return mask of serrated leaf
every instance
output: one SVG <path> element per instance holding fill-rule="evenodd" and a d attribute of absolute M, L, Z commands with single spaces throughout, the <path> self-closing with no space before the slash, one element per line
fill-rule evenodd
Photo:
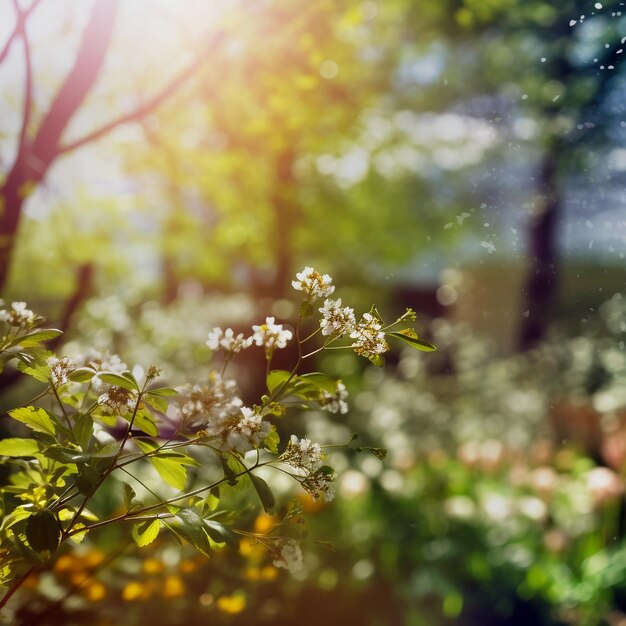
<path fill-rule="evenodd" d="M 132 535 L 138 547 L 145 547 L 154 541 L 157 537 L 159 533 L 161 524 L 159 519 L 148 520 L 132 526 Z"/>
<path fill-rule="evenodd" d="M 98 378 L 104 382 L 117 386 L 122 387 L 128 390 L 135 391 L 139 391 L 137 384 L 132 380 L 124 376 L 115 373 L 109 372 L 101 372 L 97 374 Z"/>
<path fill-rule="evenodd" d="M 48 434 L 54 436 L 56 435 L 55 420 L 55 416 L 44 409 L 30 406 L 14 409 L 9 411 L 9 415 L 13 418 L 23 423 L 34 431 Z"/>
<path fill-rule="evenodd" d="M 40 452 L 39 446 L 36 440 L 31 438 L 10 438 L 6 439 L 0 440 L 0 456 L 15 457 L 27 457 L 34 456 Z"/>
<path fill-rule="evenodd" d="M 47 511 L 42 511 L 29 516 L 25 529 L 26 538 L 30 547 L 37 552 L 49 551 L 51 553 L 55 552 L 60 542 L 61 530 L 58 522 L 55 516 L 51 513 Z"/>
<path fill-rule="evenodd" d="M 155 421 L 154 416 L 146 409 L 144 408 L 137 411 L 132 426 L 151 436 L 156 437 L 159 435 L 159 431 Z M 132 415 L 128 415 L 123 417 L 129 421 L 130 421 Z"/>
<path fill-rule="evenodd" d="M 378 367 L 384 367 L 385 363 L 385 359 L 382 355 L 378 354 L 372 354 L 367 357 L 369 361 L 373 364 Z"/>
<path fill-rule="evenodd" d="M 145 402 L 153 408 L 163 413 L 166 413 L 168 409 L 168 402 L 162 397 L 157 395 L 153 395 L 149 391 L 144 397 Z"/>
<path fill-rule="evenodd" d="M 278 433 L 273 426 L 272 429 L 265 439 L 264 444 L 265 448 L 271 452 L 277 454 L 278 452 L 278 447 L 280 443 L 280 437 Z"/>
<path fill-rule="evenodd" d="M 431 352 L 437 349 L 434 345 L 428 342 L 422 340 L 418 338 L 405 333 L 406 332 L 389 332 L 391 333 L 386 333 L 388 336 L 396 338 L 406 343 L 416 350 L 427 352 Z"/>
<path fill-rule="evenodd" d="M 273 513 L 276 502 L 273 493 L 265 481 L 259 477 L 250 473 L 248 475 L 260 499 L 266 513 Z"/>
<path fill-rule="evenodd" d="M 155 469 L 166 483 L 179 490 L 183 490 L 185 488 L 187 480 L 187 472 L 185 467 L 179 460 L 155 456 L 150 458 L 150 461 Z"/>

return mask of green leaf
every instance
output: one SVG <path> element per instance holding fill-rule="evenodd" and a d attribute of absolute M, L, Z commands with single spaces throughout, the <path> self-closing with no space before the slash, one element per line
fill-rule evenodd
<path fill-rule="evenodd" d="M 185 488 L 187 480 L 187 472 L 185 467 L 179 460 L 170 458 L 163 458 L 157 456 L 153 457 L 150 457 L 150 461 L 155 469 L 166 483 L 179 490 L 183 490 Z"/>
<path fill-rule="evenodd" d="M 145 433 L 151 436 L 155 437 L 159 435 L 158 427 L 156 425 L 154 417 L 149 411 L 144 408 L 137 411 L 133 422 L 133 426 Z M 130 421 L 132 415 L 127 415 L 123 417 L 129 421 Z"/>
<path fill-rule="evenodd" d="M 261 478 L 250 473 L 248 475 L 260 499 L 266 513 L 273 513 L 276 502 L 273 494 L 266 482 Z"/>
<path fill-rule="evenodd" d="M 270 393 L 271 394 L 283 384 L 291 376 L 291 372 L 284 370 L 272 370 L 268 375 L 266 379 L 267 388 Z"/>
<path fill-rule="evenodd" d="M 202 553 L 209 557 L 211 550 L 208 533 L 201 516 L 193 509 L 186 508 L 180 510 L 175 514 L 177 518 L 181 520 L 185 537 L 189 541 Z"/>
<path fill-rule="evenodd" d="M 406 334 L 407 331 L 403 332 L 394 332 L 386 333 L 388 336 L 396 338 L 406 343 L 416 350 L 427 352 L 431 352 L 436 350 L 436 346 L 428 342 L 419 339 L 414 331 L 410 334 Z"/>
<path fill-rule="evenodd" d="M 136 496 L 136 492 L 134 490 L 129 484 L 123 482 L 123 495 L 125 506 L 130 510 L 133 505 L 133 501 Z"/>
<path fill-rule="evenodd" d="M 175 396 L 179 394 L 175 389 L 166 387 L 150 389 L 149 394 L 157 396 L 165 396 L 163 397 L 171 396 Z"/>
<path fill-rule="evenodd" d="M 145 402 L 153 408 L 163 413 L 166 413 L 168 409 L 168 402 L 162 397 L 157 395 L 153 395 L 149 391 L 144 397 Z"/>
<path fill-rule="evenodd" d="M 385 359 L 382 355 L 378 354 L 372 354 L 367 357 L 369 361 L 373 364 L 378 367 L 384 367 L 385 363 Z"/>
<path fill-rule="evenodd" d="M 49 434 L 55 437 L 56 433 L 55 422 L 57 421 L 55 416 L 44 409 L 30 406 L 9 410 L 9 415 L 18 421 L 23 423 L 34 431 Z"/>
<path fill-rule="evenodd" d="M 26 525 L 25 532 L 28 543 L 32 549 L 38 552 L 48 551 L 53 554 L 59 545 L 61 533 L 58 521 L 52 513 L 47 511 L 43 511 L 34 514 L 29 517 Z"/>
<path fill-rule="evenodd" d="M 43 329 L 39 330 L 35 330 L 19 337 L 17 337 L 10 343 L 8 347 L 19 345 L 23 347 L 33 347 L 44 341 L 53 339 L 64 333 L 60 330 L 56 329 Z"/>
<path fill-rule="evenodd" d="M 236 549 L 239 547 L 239 539 L 232 531 L 222 524 L 214 520 L 204 520 L 203 522 L 207 533 L 211 539 L 217 543 L 224 543 Z"/>
<path fill-rule="evenodd" d="M 157 519 L 153 520 L 148 520 L 132 526 L 132 535 L 138 547 L 145 547 L 154 541 L 157 537 L 159 533 L 161 522 Z"/>
<path fill-rule="evenodd" d="M 86 367 L 82 367 L 84 368 L 79 368 L 73 371 L 69 374 L 69 379 L 75 382 L 82 383 L 89 382 L 96 375 L 96 371 L 94 369 Z"/>
<path fill-rule="evenodd" d="M 80 445 L 83 450 L 88 450 L 90 445 L 93 434 L 93 419 L 89 413 L 79 413 L 74 416 L 74 429 L 73 429 L 76 440 Z"/>
<path fill-rule="evenodd" d="M 40 452 L 39 446 L 36 440 L 29 438 L 9 438 L 7 439 L 0 440 L 0 456 L 15 457 L 34 456 Z"/>
<path fill-rule="evenodd" d="M 321 372 L 312 372 L 298 377 L 297 391 L 315 391 L 317 393 L 322 390 L 331 393 L 335 393 L 337 390 L 337 379 L 331 376 Z"/>
<path fill-rule="evenodd" d="M 280 443 L 280 437 L 274 426 L 265 439 L 264 444 L 265 448 L 271 452 L 277 454 L 278 452 L 278 447 Z"/>
<path fill-rule="evenodd" d="M 110 372 L 102 372 L 97 374 L 98 378 L 104 382 L 124 388 L 133 391 L 137 391 L 139 390 L 138 386 L 134 380 L 130 380 L 126 377 L 121 375 Z"/>

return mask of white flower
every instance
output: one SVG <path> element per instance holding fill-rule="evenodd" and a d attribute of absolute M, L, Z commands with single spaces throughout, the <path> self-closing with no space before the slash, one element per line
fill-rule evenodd
<path fill-rule="evenodd" d="M 363 317 L 354 330 L 350 333 L 350 337 L 357 340 L 351 345 L 357 354 L 368 357 L 384 353 L 390 348 L 385 340 L 385 334 L 381 329 L 382 327 L 378 319 L 373 316 L 369 313 L 365 313 Z"/>
<path fill-rule="evenodd" d="M 341 299 L 334 300 L 326 299 L 322 308 L 318 308 L 322 314 L 322 318 L 320 321 L 320 325 L 323 335 L 330 335 L 334 333 L 341 336 L 347 332 L 353 331 L 356 324 L 353 308 L 347 307 L 341 307 Z"/>
<path fill-rule="evenodd" d="M 279 460 L 292 466 L 295 468 L 303 470 L 307 472 L 315 472 L 323 465 L 325 456 L 322 451 L 320 445 L 312 442 L 308 438 L 299 439 L 294 435 L 292 435 L 285 451 L 279 458 Z"/>
<path fill-rule="evenodd" d="M 128 367 L 117 354 L 101 353 L 100 351 L 89 348 L 86 352 L 76 359 L 77 367 L 88 367 L 98 372 L 110 372 L 118 374 L 128 371 Z M 110 386 L 95 375 L 91 381 L 91 387 L 95 392 L 100 393 L 107 389 Z"/>
<path fill-rule="evenodd" d="M 97 402 L 102 412 L 106 415 L 118 415 L 120 416 L 127 415 L 134 410 L 137 402 L 137 392 L 132 390 L 117 386 L 111 386 L 107 391 L 100 395 Z"/>
<path fill-rule="evenodd" d="M 68 383 L 69 381 L 68 375 L 77 367 L 67 356 L 60 359 L 55 357 L 51 357 L 47 360 L 47 364 L 50 368 L 50 379 L 54 387 L 57 388 Z"/>
<path fill-rule="evenodd" d="M 209 378 L 209 384 L 204 386 L 196 385 L 185 385 L 177 388 L 179 395 L 177 399 L 181 421 L 181 428 L 193 426 L 200 426 L 207 429 L 207 434 L 211 436 L 218 436 L 223 432 L 225 420 L 239 413 L 243 401 L 237 396 L 237 388 L 234 381 L 222 378 L 217 372 L 212 372 Z"/>
<path fill-rule="evenodd" d="M 0 321 L 6 322 L 10 325 L 16 327 L 21 327 L 31 325 L 35 320 L 36 316 L 31 310 L 26 308 L 26 303 L 24 302 L 17 301 L 12 303 L 11 310 L 0 310 Z"/>
<path fill-rule="evenodd" d="M 263 420 L 262 415 L 255 414 L 254 410 L 247 407 L 241 407 L 237 416 L 233 419 L 234 423 L 229 432 L 227 431 L 225 435 L 224 448 L 235 450 L 243 454 L 251 449 L 260 447 L 270 432 L 271 426 L 269 422 Z"/>
<path fill-rule="evenodd" d="M 303 555 L 299 543 L 293 539 L 289 539 L 280 542 L 280 553 L 273 562 L 274 567 L 286 569 L 292 573 L 300 571 L 303 566 Z"/>
<path fill-rule="evenodd" d="M 292 337 L 292 332 L 288 330 L 284 330 L 282 325 L 274 323 L 275 317 L 267 317 L 265 324 L 253 326 L 253 338 L 257 346 L 264 346 L 267 352 L 272 351 L 276 348 L 285 348 L 287 343 Z"/>
<path fill-rule="evenodd" d="M 335 394 L 324 390 L 323 389 L 318 400 L 321 407 L 332 413 L 338 413 L 345 414 L 348 410 L 348 405 L 346 401 L 348 397 L 348 392 L 344 384 L 338 380 Z"/>
<path fill-rule="evenodd" d="M 216 327 L 209 333 L 206 345 L 213 351 L 221 349 L 225 352 L 232 354 L 238 353 L 242 350 L 248 348 L 253 342 L 253 337 L 244 338 L 243 333 L 239 333 L 236 337 L 232 328 L 227 328 L 224 332 L 220 327 Z"/>
<path fill-rule="evenodd" d="M 335 288 L 332 284 L 332 278 L 327 274 L 322 275 L 311 267 L 307 266 L 300 272 L 295 275 L 298 280 L 292 281 L 292 285 L 294 289 L 306 292 L 306 299 L 312 302 L 321 297 L 326 297 L 332 294 Z"/>

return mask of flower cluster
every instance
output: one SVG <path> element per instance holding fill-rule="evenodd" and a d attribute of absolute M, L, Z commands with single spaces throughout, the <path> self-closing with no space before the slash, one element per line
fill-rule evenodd
<path fill-rule="evenodd" d="M 326 299 L 323 306 L 318 310 L 323 314 L 320 323 L 321 333 L 326 336 L 333 334 L 340 336 L 353 331 L 356 323 L 354 311 L 351 307 L 341 307 L 342 302 L 341 298 L 334 300 Z"/>
<path fill-rule="evenodd" d="M 283 325 L 275 324 L 275 317 L 267 317 L 265 323 L 261 325 L 253 325 L 253 339 L 257 346 L 264 346 L 267 353 L 271 354 L 275 348 L 285 348 L 288 341 L 292 340 L 292 331 L 283 329 Z"/>
<path fill-rule="evenodd" d="M 222 448 L 228 450 L 234 450 L 243 454 L 252 448 L 257 448 L 261 446 L 271 431 L 271 426 L 269 422 L 263 420 L 262 415 L 247 407 L 241 407 L 240 412 L 225 424 L 224 430 L 222 434 L 223 440 Z"/>
<path fill-rule="evenodd" d="M 55 357 L 51 357 L 47 360 L 47 364 L 50 368 L 50 381 L 55 388 L 61 387 L 69 382 L 69 374 L 76 369 L 76 365 L 72 360 L 67 357 L 63 357 L 60 359 Z"/>
<path fill-rule="evenodd" d="M 322 500 L 329 502 L 333 500 L 335 493 L 335 482 L 336 474 L 329 468 L 324 466 L 314 473 L 312 473 L 300 481 L 301 486 L 311 495 L 314 501 Z"/>
<path fill-rule="evenodd" d="M 279 460 L 295 468 L 308 472 L 315 472 L 321 468 L 324 462 L 325 456 L 322 451 L 320 445 L 312 442 L 308 438 L 299 439 L 294 435 L 292 435 L 285 451 L 279 458 Z"/>
<path fill-rule="evenodd" d="M 274 559 L 273 564 L 275 567 L 287 569 L 289 572 L 294 573 L 300 571 L 303 566 L 303 555 L 299 544 L 294 538 L 279 542 L 280 550 L 276 558 Z"/>
<path fill-rule="evenodd" d="M 0 312 L 0 321 L 6 322 L 11 326 L 18 328 L 28 327 L 35 322 L 36 316 L 33 311 L 27 308 L 26 302 L 16 301 L 11 303 L 11 310 L 1 309 Z"/>
<path fill-rule="evenodd" d="M 350 334 L 350 338 L 357 340 L 351 345 L 357 354 L 364 356 L 368 358 L 372 356 L 379 355 L 390 349 L 385 339 L 385 333 L 381 330 L 382 325 L 378 319 L 369 313 L 365 313 L 362 319 Z"/>
<path fill-rule="evenodd" d="M 112 385 L 109 389 L 100 395 L 97 402 L 103 414 L 108 415 L 114 415 L 123 416 L 132 413 L 137 404 L 137 394 L 135 391 L 114 385 Z"/>
<path fill-rule="evenodd" d="M 220 327 L 216 327 L 209 333 L 206 345 L 212 350 L 223 350 L 226 354 L 231 356 L 251 346 L 255 338 L 251 337 L 245 338 L 242 332 L 235 336 L 233 329 L 227 328 L 224 332 Z"/>
<path fill-rule="evenodd" d="M 334 292 L 335 288 L 332 284 L 332 278 L 327 274 L 322 275 L 311 267 L 306 266 L 301 272 L 296 274 L 297 280 L 292 281 L 292 286 L 297 290 L 305 292 L 307 301 L 312 302 L 321 297 L 326 297 L 330 295 Z"/>
<path fill-rule="evenodd" d="M 97 372 L 111 372 L 117 374 L 121 374 L 128 370 L 128 366 L 122 361 L 118 355 L 105 352 L 104 353 L 94 349 L 89 349 L 76 359 L 76 367 L 87 367 L 92 369 Z M 96 376 L 91 381 L 92 389 L 96 392 L 103 392 L 107 389 L 109 385 Z"/>
<path fill-rule="evenodd" d="M 348 392 L 345 386 L 341 381 L 337 381 L 336 391 L 333 394 L 325 390 L 322 390 L 318 399 L 320 406 L 332 413 L 337 413 L 346 414 L 348 410 L 348 405 L 346 401 L 348 397 Z"/>
<path fill-rule="evenodd" d="M 243 405 L 242 401 L 237 395 L 237 388 L 235 382 L 224 378 L 217 372 L 212 372 L 209 378 L 209 384 L 204 386 L 198 385 L 184 385 L 177 388 L 178 394 L 178 404 L 181 426 L 181 430 L 196 426 L 207 427 L 216 421 L 220 422 L 238 413 Z"/>

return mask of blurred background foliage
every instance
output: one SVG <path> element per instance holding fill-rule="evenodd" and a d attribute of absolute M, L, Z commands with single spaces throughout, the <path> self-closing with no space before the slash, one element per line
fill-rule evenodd
<path fill-rule="evenodd" d="M 302 500 L 311 538 L 332 540 L 333 549 L 307 542 L 305 571 L 291 579 L 254 545 L 204 561 L 166 542 L 138 552 L 113 533 L 58 559 L 22 596 L 21 623 L 186 623 L 192 618 L 227 624 L 269 623 L 458 624 L 626 624 L 623 476 L 626 445 L 625 267 L 626 91 L 621 63 L 626 26 L 623 3 L 574 0 L 364 0 L 303 0 L 155 1 L 4 0 L 0 8 L 0 287 L 5 301 L 23 300 L 66 331 L 60 351 L 72 355 L 91 347 L 119 353 L 126 363 L 163 365 L 168 383 L 201 382 L 212 369 L 205 336 L 215 324 L 243 329 L 269 313 L 286 320 L 293 315 L 289 280 L 306 263 L 332 275 L 345 303 L 363 307 L 374 298 L 384 311 L 415 307 L 423 334 L 440 346 L 436 355 L 395 354 L 384 370 L 365 368 L 349 356 L 325 357 L 323 367 L 342 378 L 351 392 L 351 413 L 333 421 L 317 413 L 294 416 L 293 429 L 324 442 L 342 442 L 357 430 L 364 443 L 389 447 L 386 461 L 356 454 L 332 459 L 341 472 L 339 501 L 324 507 Z M 13 372 L 0 375 L 3 410 L 15 405 L 30 392 Z M 242 361 L 235 370 L 249 399 L 259 393 L 258 363 Z M 249 510 L 244 523 L 264 533 L 277 521 Z M 114 493 L 102 507 L 116 507 Z"/>

